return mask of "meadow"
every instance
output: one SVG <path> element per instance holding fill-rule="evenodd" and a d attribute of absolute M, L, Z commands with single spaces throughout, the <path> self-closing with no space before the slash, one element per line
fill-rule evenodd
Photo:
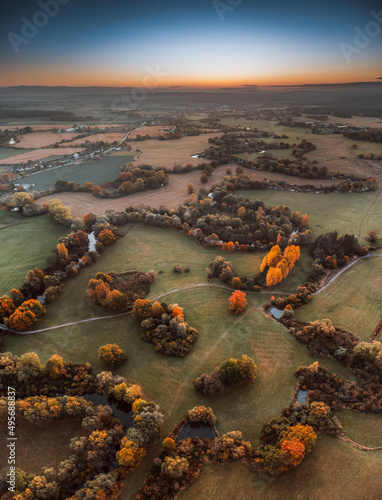
<path fill-rule="evenodd" d="M 277 415 L 291 402 L 296 385 L 295 372 L 300 365 L 312 364 L 316 359 L 307 354 L 306 348 L 285 331 L 284 327 L 263 315 L 262 308 L 272 293 L 247 295 L 248 305 L 245 312 L 236 318 L 228 309 L 229 290 L 213 287 L 182 288 L 206 282 L 204 269 L 219 252 L 203 247 L 183 233 L 140 225 L 124 226 L 126 236 L 105 251 L 98 263 L 82 270 L 78 277 L 68 281 L 60 299 L 50 307 L 47 315 L 37 328 L 43 328 L 94 317 L 106 316 L 110 319 L 89 322 L 26 336 L 7 336 L 5 349 L 19 355 L 30 350 L 36 352 L 44 363 L 52 354 L 58 353 L 67 360 L 76 363 L 91 362 L 96 373 L 102 369 L 98 357 L 98 347 L 106 342 L 116 343 L 127 352 L 128 360 L 117 372 L 132 382 L 140 384 L 147 395 L 160 405 L 165 415 L 165 422 L 161 438 L 165 437 L 189 409 L 200 404 L 211 406 L 218 417 L 218 429 L 221 433 L 241 429 L 245 438 L 255 444 L 259 442 L 259 434 L 265 420 Z M 143 271 L 155 270 L 159 273 L 148 297 L 152 298 L 175 289 L 179 289 L 160 299 L 183 306 L 186 320 L 199 331 L 199 337 L 191 353 L 185 358 L 166 357 L 155 352 L 152 345 L 141 340 L 139 324 L 130 316 L 114 317 L 112 313 L 92 305 L 85 292 L 88 281 L 99 271 L 126 271 L 135 269 Z M 258 376 L 254 383 L 244 387 L 227 389 L 224 393 L 213 398 L 204 397 L 194 389 L 192 381 L 203 372 L 209 371 L 229 357 L 240 357 L 243 353 L 253 357 L 258 365 Z M 257 271 L 262 254 L 229 254 L 238 273 L 248 273 Z M 159 439 L 137 473 L 127 479 L 127 490 L 136 493 L 139 486 L 137 478 L 147 471 L 160 446 Z M 329 370 L 351 379 L 350 372 L 331 359 L 322 358 L 318 361 Z M 190 266 L 190 273 L 174 274 L 172 268 L 175 262 Z"/>
<path fill-rule="evenodd" d="M 324 233 L 336 230 L 341 234 L 349 233 L 357 235 L 362 243 L 366 243 L 364 239 L 368 231 L 380 228 L 380 215 L 375 205 L 381 193 L 382 188 L 378 187 L 377 191 L 373 191 L 361 193 L 305 193 L 270 190 L 242 191 L 236 193 L 252 200 L 263 200 L 266 205 L 274 206 L 280 204 L 288 206 L 292 211 L 297 210 L 304 214 L 308 214 L 313 239 Z"/>
<path fill-rule="evenodd" d="M 369 453 L 355 449 L 346 443 L 329 436 L 319 436 L 317 443 L 308 457 L 297 467 L 275 478 L 271 478 L 252 472 L 243 464 L 235 463 L 221 466 L 217 465 L 208 465 L 203 468 L 197 480 L 179 495 L 179 500 L 215 500 L 233 498 L 237 500 L 323 500 L 334 499 L 359 500 L 365 498 L 382 498 L 382 484 L 376 472 L 382 468 L 382 453 Z M 131 500 L 135 497 L 127 495 L 122 496 L 123 500 Z"/>
<path fill-rule="evenodd" d="M 55 224 L 47 215 L 29 218 L 23 217 L 16 213 L 8 212 L 4 210 L 0 210 L 0 267 L 1 271 L 0 288 L 0 296 L 8 293 L 11 289 L 21 286 L 28 271 L 36 267 L 44 267 L 48 256 L 55 250 L 58 238 L 68 233 L 68 229 Z"/>
<path fill-rule="evenodd" d="M 120 172 L 120 167 L 125 163 L 131 160 L 133 156 L 123 157 L 104 156 L 99 160 L 85 160 L 78 164 L 73 164 L 57 168 L 46 170 L 24 177 L 23 183 L 36 183 L 35 190 L 43 191 L 54 187 L 57 180 L 61 180 L 70 181 L 75 183 L 83 184 L 88 181 L 100 185 L 110 181 L 116 178 Z"/>
<path fill-rule="evenodd" d="M 363 340 L 368 340 L 382 317 L 382 257 L 370 257 L 355 264 L 339 277 L 326 289 L 317 295 L 304 307 L 296 311 L 296 319 L 308 322 L 325 317 L 331 319 L 334 324 L 350 331 Z"/>

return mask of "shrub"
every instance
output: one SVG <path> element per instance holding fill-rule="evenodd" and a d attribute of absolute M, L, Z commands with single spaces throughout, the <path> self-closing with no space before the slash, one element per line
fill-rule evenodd
<path fill-rule="evenodd" d="M 126 353 L 116 344 L 107 344 L 100 347 L 98 351 L 99 357 L 101 361 L 107 365 L 115 368 L 123 364 L 127 358 Z"/>

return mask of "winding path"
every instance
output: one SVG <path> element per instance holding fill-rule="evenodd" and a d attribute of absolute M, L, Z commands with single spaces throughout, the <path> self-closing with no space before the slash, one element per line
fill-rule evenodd
<path fill-rule="evenodd" d="M 22 332 L 6 328 L 5 325 L 0 324 L 0 329 L 7 333 L 18 335 L 29 335 L 53 330 L 89 322 L 125 316 L 131 314 L 131 311 L 118 314 L 85 319 L 77 321 L 31 331 L 26 331 Z M 173 289 L 173 290 L 160 294 L 151 298 L 152 301 L 174 293 L 199 287 L 213 287 L 231 291 L 235 291 L 235 289 L 221 285 L 210 283 L 201 283 L 197 284 L 191 285 L 185 287 Z M 374 257 L 382 257 L 382 254 L 369 254 L 369 255 L 358 258 L 345 267 L 329 280 L 327 284 L 311 295 L 316 295 L 322 292 L 342 274 L 352 266 L 363 259 Z M 289 295 L 294 292 L 284 292 L 263 290 L 258 292 L 252 291 L 248 291 L 245 293 L 257 294 L 280 295 Z"/>

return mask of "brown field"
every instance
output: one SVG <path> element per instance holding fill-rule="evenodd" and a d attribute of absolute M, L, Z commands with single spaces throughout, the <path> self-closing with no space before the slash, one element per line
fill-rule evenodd
<path fill-rule="evenodd" d="M 116 133 L 112 132 L 110 133 L 103 133 L 91 135 L 90 136 L 75 140 L 68 143 L 66 144 L 69 146 L 74 146 L 79 145 L 87 141 L 91 142 L 95 142 L 102 141 L 109 143 L 114 143 L 112 142 L 117 141 L 119 142 L 124 138 L 126 134 L 123 132 Z"/>
<path fill-rule="evenodd" d="M 72 147 L 66 148 L 53 148 L 39 149 L 29 152 L 7 158 L 0 161 L 0 165 L 26 163 L 30 160 L 31 161 L 35 161 L 50 157 L 51 156 L 61 156 L 70 155 L 84 151 L 84 148 Z"/>
<path fill-rule="evenodd" d="M 68 123 L 64 124 L 54 124 L 32 125 L 27 124 L 15 125 L 8 125 L 0 124 L 0 130 L 6 130 L 4 129 L 13 130 L 20 129 L 26 127 L 30 127 L 34 131 L 47 131 L 55 129 L 68 129 L 73 127 L 73 124 Z M 109 128 L 114 128 L 125 127 L 126 124 L 94 124 L 90 125 L 84 125 L 85 128 L 95 129 L 100 128 L 100 129 Z"/>
<path fill-rule="evenodd" d="M 136 129 L 130 132 L 129 137 L 131 139 L 136 139 L 137 135 L 145 136 L 147 135 L 151 137 L 163 136 L 167 134 L 172 128 L 173 127 L 165 125 L 162 125 L 158 126 L 144 126 Z"/>
<path fill-rule="evenodd" d="M 12 146 L 15 148 L 42 148 L 47 146 L 51 146 L 64 140 L 71 140 L 79 134 L 77 133 L 64 133 L 42 132 L 37 132 L 28 134 L 20 135 L 17 137 L 20 142 L 19 142 Z"/>
<path fill-rule="evenodd" d="M 118 211 L 122 211 L 128 206 L 140 206 L 147 205 L 158 208 L 159 206 L 163 205 L 170 209 L 176 208 L 188 198 L 187 187 L 189 183 L 194 184 L 196 191 L 203 187 L 208 189 L 215 183 L 221 182 L 226 174 L 226 168 L 231 167 L 233 174 L 237 165 L 232 164 L 228 165 L 223 165 L 217 168 L 205 185 L 200 182 L 201 171 L 197 170 L 181 174 L 169 174 L 169 182 L 165 187 L 154 190 L 145 191 L 136 193 L 116 199 L 99 199 L 88 193 L 60 193 L 59 197 L 65 205 L 71 209 L 73 216 L 80 217 L 91 211 L 99 215 L 103 214 L 107 209 L 114 209 Z M 297 178 L 281 174 L 265 172 L 259 172 L 248 169 L 244 169 L 244 173 L 250 175 L 256 174 L 256 179 L 261 180 L 265 178 L 283 180 L 300 184 L 307 183 L 306 179 Z M 57 198 L 57 194 L 40 198 L 37 203 L 41 204 L 53 198 Z M 311 182 L 319 185 L 322 181 L 316 180 Z M 334 182 L 326 180 L 327 184 Z"/>
<path fill-rule="evenodd" d="M 326 165 L 331 173 L 335 173 L 339 172 L 345 174 L 350 174 L 363 177 L 365 173 L 363 168 L 356 156 L 357 154 L 357 150 L 352 150 L 351 145 L 356 141 L 352 141 L 347 138 L 337 135 L 317 135 L 312 141 L 316 146 L 315 150 L 308 153 L 306 156 L 309 161 L 317 160 L 317 166 Z"/>
<path fill-rule="evenodd" d="M 178 164 L 184 166 L 188 164 L 196 166 L 202 161 L 209 164 L 209 160 L 201 160 L 197 158 L 191 158 L 191 155 L 202 153 L 208 146 L 208 139 L 211 137 L 221 136 L 223 133 L 215 133 L 211 134 L 204 134 L 197 136 L 182 137 L 181 139 L 162 141 L 151 139 L 133 144 L 133 155 L 137 150 L 138 154 L 134 162 L 137 164 L 149 164 L 155 167 L 162 167 L 164 166 L 171 167 Z"/>

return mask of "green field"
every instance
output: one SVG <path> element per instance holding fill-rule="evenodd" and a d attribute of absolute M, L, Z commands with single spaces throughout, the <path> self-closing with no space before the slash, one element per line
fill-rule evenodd
<path fill-rule="evenodd" d="M 380 431 L 382 423 L 382 414 L 371 414 L 350 410 L 344 410 L 342 411 L 333 412 L 340 420 L 343 426 L 343 432 L 346 436 L 362 446 L 372 447 L 382 447 L 382 436 Z"/>
<path fill-rule="evenodd" d="M 13 148 L 9 147 L 9 148 L 4 147 L 0 147 L 0 160 L 8 158 L 10 158 L 14 156 L 32 151 L 34 150 L 32 149 L 18 148 Z M 7 167 L 8 169 L 11 167 Z"/>
<path fill-rule="evenodd" d="M 313 238 L 317 238 L 320 234 L 337 230 L 341 234 L 350 233 L 360 237 L 361 243 L 366 243 L 364 238 L 369 230 L 381 228 L 381 215 L 375 205 L 381 192 L 382 186 L 376 190 L 363 193 L 313 193 L 305 193 L 270 190 L 239 191 L 235 193 L 251 200 L 262 200 L 268 206 L 275 206 L 279 204 L 287 205 L 293 211 L 297 210 L 304 214 L 308 214 Z"/>
<path fill-rule="evenodd" d="M 88 181 L 100 185 L 104 184 L 116 178 L 120 172 L 120 167 L 127 162 L 133 160 L 134 156 L 129 155 L 122 158 L 117 156 L 106 156 L 99 160 L 86 160 L 78 165 L 73 165 L 42 171 L 36 174 L 25 176 L 23 182 L 26 183 L 36 183 L 34 189 L 41 191 L 53 188 L 57 180 L 61 180 L 70 181 L 76 183 L 83 184 Z"/>
<path fill-rule="evenodd" d="M 382 484 L 377 471 L 381 471 L 382 463 L 382 453 L 369 453 L 358 450 L 343 442 L 328 436 L 320 436 L 315 447 L 309 456 L 297 467 L 284 473 L 280 477 L 268 478 L 260 474 L 251 472 L 244 464 L 236 463 L 222 466 L 218 465 L 212 465 L 204 466 L 197 481 L 179 495 L 179 500 L 225 500 L 230 499 L 243 500 L 349 500 L 378 499 L 382 497 Z M 122 496 L 123 500 L 131 499 L 134 497 Z"/>
<path fill-rule="evenodd" d="M 0 295 L 8 293 L 13 288 L 21 287 L 25 276 L 29 270 L 38 267 L 45 267 L 47 258 L 56 247 L 58 238 L 68 233 L 68 229 L 55 224 L 52 219 L 45 215 L 41 216 L 28 218 L 23 217 L 16 213 L 7 212 L 4 210 L 0 210 L 0 267 L 1 271 L 0 286 Z"/>
<path fill-rule="evenodd" d="M 369 338 L 382 317 L 382 257 L 372 257 L 358 262 L 340 276 L 325 290 L 312 298 L 311 302 L 302 308 L 296 311 L 296 319 L 303 321 L 313 321 L 324 317 L 332 320 L 333 324 L 345 328 L 364 340 Z"/>
<path fill-rule="evenodd" d="M 141 385 L 146 393 L 160 405 L 165 415 L 163 439 L 190 408 L 200 404 L 210 405 L 218 417 L 218 428 L 221 433 L 233 430 L 242 430 L 245 438 L 256 444 L 264 421 L 279 414 L 283 408 L 290 403 L 296 386 L 295 371 L 299 366 L 312 363 L 315 359 L 307 354 L 306 348 L 300 344 L 278 323 L 263 316 L 262 307 L 272 293 L 248 295 L 248 305 L 245 312 L 236 318 L 228 309 L 228 298 L 231 292 L 217 288 L 199 287 L 176 292 L 163 299 L 170 303 L 177 302 L 185 308 L 186 320 L 201 332 L 192 352 L 185 358 L 166 357 L 155 352 L 153 346 L 140 340 L 140 327 L 131 316 L 126 316 L 80 324 L 30 336 L 7 336 L 5 348 L 18 355 L 34 350 L 44 362 L 53 354 L 58 353 L 67 360 L 76 363 L 91 362 L 96 373 L 102 369 L 98 359 L 98 347 L 106 342 L 117 343 L 127 352 L 128 362 L 117 371 L 130 381 Z M 39 325 L 39 329 L 87 318 L 108 315 L 106 311 L 91 304 L 85 294 L 88 281 L 97 271 L 162 270 L 150 292 L 150 297 L 178 288 L 206 282 L 204 269 L 219 252 L 205 249 L 184 233 L 139 225 L 128 225 L 126 236 L 105 251 L 99 262 L 81 272 L 80 276 L 68 282 L 60 299 L 50 307 L 46 317 Z M 222 394 L 212 399 L 195 392 L 192 381 L 203 372 L 209 371 L 229 357 L 237 357 L 243 354 L 251 355 L 258 364 L 258 377 L 254 383 L 237 389 L 228 389 Z M 235 253 L 231 257 L 239 272 L 258 268 L 261 255 Z M 350 379 L 351 373 L 332 359 L 320 359 L 320 364 L 329 370 Z M 172 272 L 173 263 L 178 262 L 191 267 L 191 273 L 178 275 Z M 139 485 L 132 474 L 127 483 L 129 488 L 136 492 Z M 148 458 L 140 470 L 139 475 L 151 465 Z M 153 458 L 159 450 L 159 441 L 150 454 Z"/>

